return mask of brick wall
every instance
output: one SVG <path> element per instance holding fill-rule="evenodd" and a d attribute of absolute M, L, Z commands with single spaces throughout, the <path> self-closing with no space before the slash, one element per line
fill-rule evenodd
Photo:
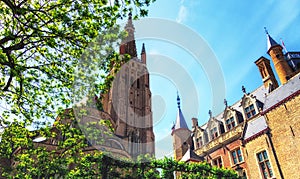
<path fill-rule="evenodd" d="M 269 160 L 271 164 L 272 170 L 276 178 L 280 178 L 279 171 L 275 161 L 275 158 L 268 140 L 268 138 L 266 134 L 264 134 L 252 140 L 245 144 L 245 162 L 247 163 L 248 167 L 247 173 L 248 177 L 249 178 L 253 178 L 258 179 L 263 178 L 261 174 L 258 162 L 256 154 L 265 150 L 267 152 Z"/>
<path fill-rule="evenodd" d="M 271 130 L 272 139 L 278 158 L 283 174 L 285 178 L 299 178 L 300 166 L 300 97 L 299 95 L 289 100 L 284 104 L 270 111 L 266 115 L 267 121 L 269 126 Z"/>

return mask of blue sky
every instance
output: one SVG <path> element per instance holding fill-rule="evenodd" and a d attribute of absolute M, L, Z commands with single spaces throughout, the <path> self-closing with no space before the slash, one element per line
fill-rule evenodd
<path fill-rule="evenodd" d="M 221 72 L 224 78 L 225 86 L 224 93 L 229 105 L 233 104 L 242 97 L 241 85 L 244 85 L 249 92 L 254 90 L 262 84 L 261 78 L 257 68 L 254 63 L 260 56 L 270 57 L 266 53 L 267 48 L 266 37 L 264 27 L 266 27 L 273 38 L 279 43 L 282 38 L 288 51 L 300 51 L 300 35 L 299 31 L 300 27 L 300 1 L 294 0 L 284 1 L 274 0 L 260 1 L 262 0 L 244 1 L 227 0 L 223 1 L 211 0 L 207 1 L 201 0 L 157 0 L 149 9 L 149 18 L 159 18 L 171 20 L 186 26 L 199 35 L 204 40 L 214 53 L 221 68 Z M 193 61 L 193 56 L 185 51 L 180 51 L 180 47 L 168 42 L 157 39 L 137 39 L 137 44 L 139 48 L 143 41 L 146 45 L 147 56 L 160 55 L 162 60 L 165 58 L 175 60 L 187 75 L 177 79 L 171 79 L 175 76 L 164 77 L 156 74 L 151 74 L 151 87 L 153 99 L 152 104 L 154 120 L 154 129 L 156 137 L 156 153 L 158 157 L 165 155 L 172 156 L 172 140 L 170 134 L 173 121 L 175 121 L 177 112 L 176 95 L 178 81 L 187 80 L 191 78 L 197 91 L 197 96 L 191 96 L 189 90 L 180 90 L 179 92 L 182 99 L 182 109 L 188 125 L 191 126 L 191 117 L 197 117 L 200 124 L 204 124 L 208 119 L 208 110 L 213 109 L 213 115 L 217 115 L 222 111 L 223 99 L 219 99 L 219 104 L 213 104 L 212 83 L 218 83 L 218 81 L 209 81 L 207 74 L 201 65 L 195 65 Z M 152 60 L 157 57 L 148 58 L 148 63 Z M 192 42 L 194 39 L 187 39 Z M 151 27 L 154 29 L 158 27 Z"/>

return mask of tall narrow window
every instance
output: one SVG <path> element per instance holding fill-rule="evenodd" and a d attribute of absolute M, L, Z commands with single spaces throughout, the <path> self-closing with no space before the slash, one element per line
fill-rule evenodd
<path fill-rule="evenodd" d="M 212 162 L 213 165 L 219 167 L 220 169 L 223 165 L 222 166 L 222 161 L 221 157 L 217 157 L 219 158 L 214 159 Z"/>
<path fill-rule="evenodd" d="M 235 164 L 239 163 L 243 161 L 243 157 L 241 151 L 241 149 L 239 148 L 237 149 L 232 151 L 231 154 L 234 165 Z"/>
<path fill-rule="evenodd" d="M 270 162 L 269 161 L 268 156 L 266 151 L 263 151 L 259 153 L 258 152 L 257 157 L 258 161 L 261 173 L 262 173 L 264 179 L 266 179 L 273 176 L 273 173 Z"/>
<path fill-rule="evenodd" d="M 226 120 L 226 126 L 228 130 L 229 130 L 235 127 L 235 124 L 234 117 L 232 117 Z"/>
<path fill-rule="evenodd" d="M 137 79 L 137 88 L 140 88 L 140 81 L 141 80 Z"/>
<path fill-rule="evenodd" d="M 251 105 L 245 108 L 245 112 L 248 119 L 254 116 L 256 113 L 255 109 L 253 104 L 251 104 Z"/>
<path fill-rule="evenodd" d="M 217 127 L 213 127 L 215 128 L 211 129 L 210 133 L 211 131 L 211 138 L 214 139 L 218 137 L 218 132 Z"/>
<path fill-rule="evenodd" d="M 200 137 L 196 139 L 196 144 L 197 148 L 198 148 L 202 147 L 203 143 L 202 137 Z"/>

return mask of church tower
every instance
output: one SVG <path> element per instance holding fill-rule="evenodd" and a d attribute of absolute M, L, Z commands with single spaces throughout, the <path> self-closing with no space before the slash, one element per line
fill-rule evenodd
<path fill-rule="evenodd" d="M 192 145 L 191 132 L 188 128 L 187 124 L 181 110 L 180 105 L 180 99 L 178 95 L 177 96 L 178 111 L 175 125 L 173 126 L 171 135 L 173 136 L 173 143 L 174 159 L 178 161 L 180 161 L 185 154 L 191 147 Z"/>
<path fill-rule="evenodd" d="M 283 84 L 284 84 L 288 81 L 292 74 L 292 71 L 290 67 L 284 57 L 284 55 L 282 51 L 283 50 L 282 46 L 277 43 L 269 34 L 267 30 L 266 29 L 267 39 L 267 52 L 271 57 L 280 81 L 282 85 Z"/>
<path fill-rule="evenodd" d="M 128 35 L 122 42 L 119 49 L 121 56 L 127 54 L 132 58 L 126 63 L 122 65 L 118 73 L 116 74 L 111 88 L 105 96 L 103 102 L 103 110 L 111 115 L 115 135 L 121 138 L 125 149 L 132 157 L 134 159 L 141 154 L 150 154 L 150 156 L 154 156 L 154 152 L 155 148 L 154 144 L 155 140 L 153 129 L 153 124 L 151 104 L 151 95 L 149 78 L 149 74 L 146 65 L 146 53 L 145 46 L 143 43 L 140 60 L 137 56 L 136 44 L 134 37 L 134 31 L 135 29 L 132 22 L 132 17 L 129 13 L 129 18 L 125 27 Z"/>

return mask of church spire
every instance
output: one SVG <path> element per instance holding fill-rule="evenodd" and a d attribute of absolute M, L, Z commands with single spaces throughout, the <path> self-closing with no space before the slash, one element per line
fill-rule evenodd
<path fill-rule="evenodd" d="M 135 29 L 133 25 L 132 18 L 132 14 L 130 11 L 127 23 L 125 26 L 125 30 L 127 31 L 127 35 L 126 37 L 122 42 L 120 48 L 120 53 L 121 55 L 128 54 L 132 57 L 131 58 L 137 57 L 136 45 L 135 40 L 134 33 Z"/>
<path fill-rule="evenodd" d="M 180 98 L 177 92 L 177 101 L 178 111 L 176 121 L 174 130 L 175 128 L 175 130 L 178 129 L 188 129 L 188 127 L 184 117 L 181 110 L 180 105 Z"/>
<path fill-rule="evenodd" d="M 141 56 L 141 60 L 145 65 L 146 63 L 146 54 L 145 45 L 143 42 L 142 47 Z"/>

